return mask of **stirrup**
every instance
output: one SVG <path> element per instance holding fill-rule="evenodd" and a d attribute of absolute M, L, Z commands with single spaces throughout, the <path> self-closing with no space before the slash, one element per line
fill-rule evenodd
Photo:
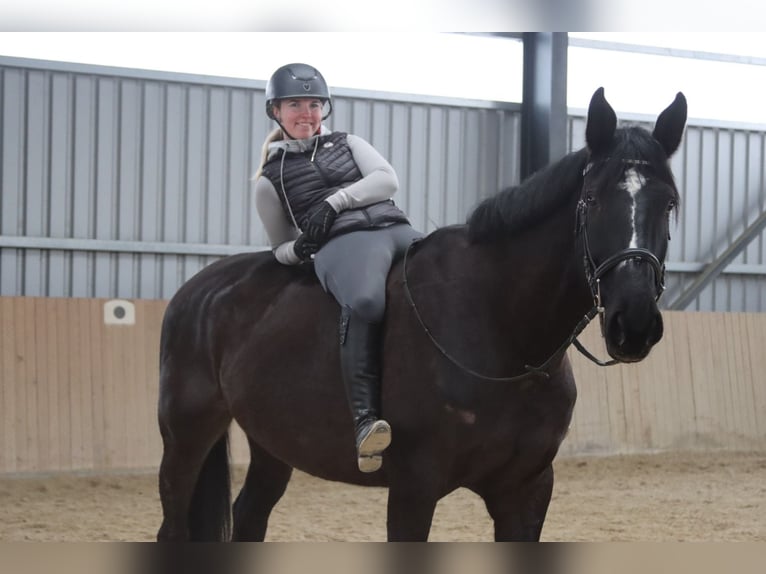
<path fill-rule="evenodd" d="M 380 469 L 382 465 L 382 452 L 391 444 L 391 426 L 384 420 L 377 420 L 362 427 L 363 434 L 359 437 L 357 447 L 358 467 L 361 472 L 367 473 L 374 472 Z"/>

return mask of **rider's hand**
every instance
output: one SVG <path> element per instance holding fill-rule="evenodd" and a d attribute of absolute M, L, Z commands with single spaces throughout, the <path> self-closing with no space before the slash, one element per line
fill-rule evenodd
<path fill-rule="evenodd" d="M 320 246 L 325 243 L 329 234 L 331 228 L 338 214 L 332 206 L 326 201 L 322 201 L 318 206 L 314 208 L 309 212 L 307 221 L 304 232 L 308 240 Z"/>
<path fill-rule="evenodd" d="M 312 257 L 319 249 L 320 246 L 308 239 L 305 233 L 299 236 L 295 241 L 293 245 L 293 250 L 297 257 L 303 262 L 310 261 Z"/>

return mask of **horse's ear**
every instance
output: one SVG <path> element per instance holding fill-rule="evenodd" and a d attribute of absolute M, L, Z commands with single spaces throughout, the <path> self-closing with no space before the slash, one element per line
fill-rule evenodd
<path fill-rule="evenodd" d="M 659 116 L 656 122 L 653 132 L 653 136 L 662 146 L 667 156 L 670 157 L 677 149 L 681 141 L 687 117 L 687 104 L 685 96 L 680 92 L 678 92 L 672 104 L 665 109 Z"/>
<path fill-rule="evenodd" d="M 606 100 L 604 94 L 604 87 L 599 87 L 592 97 L 588 111 L 586 130 L 586 143 L 592 154 L 608 150 L 610 146 L 616 129 L 617 118 L 614 110 Z"/>

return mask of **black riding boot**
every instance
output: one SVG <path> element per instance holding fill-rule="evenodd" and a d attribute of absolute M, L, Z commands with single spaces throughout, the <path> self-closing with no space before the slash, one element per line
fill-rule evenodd
<path fill-rule="evenodd" d="M 357 453 L 359 470 L 366 473 L 378 470 L 382 463 L 382 453 L 391 443 L 391 428 L 385 420 L 378 420 L 380 409 L 380 381 L 381 327 L 379 323 L 368 323 L 352 313 L 349 308 L 344 307 L 341 314 L 340 335 L 340 350 L 341 368 L 347 396 L 354 421 Z"/>

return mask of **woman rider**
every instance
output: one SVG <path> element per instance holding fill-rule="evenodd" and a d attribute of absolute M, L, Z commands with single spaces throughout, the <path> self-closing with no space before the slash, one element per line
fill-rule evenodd
<path fill-rule="evenodd" d="M 398 189 L 398 179 L 391 165 L 364 139 L 348 133 L 331 131 L 321 123 L 333 111 L 330 93 L 323 76 L 312 66 L 293 62 L 274 71 L 266 87 L 266 114 L 279 125 L 264 141 L 261 165 L 255 177 L 256 206 L 276 258 L 281 264 L 292 265 L 313 261 L 315 272 L 325 290 L 333 294 L 341 308 L 340 329 L 340 362 L 344 384 L 354 423 L 358 466 L 361 472 L 374 472 L 382 466 L 382 453 L 391 442 L 391 427 L 380 417 L 381 325 L 385 309 L 386 279 L 392 263 L 421 233 L 411 227 L 405 215 L 390 199 Z"/>

